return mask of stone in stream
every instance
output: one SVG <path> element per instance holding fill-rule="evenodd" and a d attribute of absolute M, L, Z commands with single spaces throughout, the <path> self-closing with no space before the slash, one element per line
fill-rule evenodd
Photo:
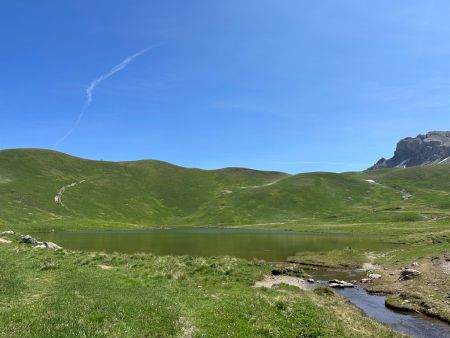
<path fill-rule="evenodd" d="M 400 275 L 399 279 L 404 281 L 405 280 L 410 280 L 417 276 L 418 276 L 422 273 L 420 271 L 408 268 L 404 268 L 400 273 Z"/>
<path fill-rule="evenodd" d="M 315 283 L 314 279 L 310 278 L 306 280 L 308 281 L 306 282 L 311 283 Z"/>
<path fill-rule="evenodd" d="M 370 279 L 368 278 L 362 278 L 360 281 L 360 283 L 365 283 L 363 284 L 370 282 Z"/>
<path fill-rule="evenodd" d="M 334 288 L 351 288 L 355 287 L 355 285 L 351 283 L 344 281 L 335 280 L 331 280 L 330 282 L 329 280 L 329 287 Z"/>

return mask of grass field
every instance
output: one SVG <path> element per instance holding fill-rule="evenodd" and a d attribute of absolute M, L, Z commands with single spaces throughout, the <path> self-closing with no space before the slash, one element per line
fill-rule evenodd
<path fill-rule="evenodd" d="M 133 255 L 69 252 L 57 252 L 35 249 L 14 242 L 10 244 L 0 244 L 0 267 L 3 272 L 0 276 L 0 337 L 189 337 L 199 336 L 218 337 L 395 337 L 399 336 L 380 324 L 366 317 L 341 297 L 328 292 L 303 291 L 294 287 L 281 286 L 274 289 L 256 289 L 251 287 L 252 283 L 271 271 L 271 265 L 261 262 L 249 262 L 232 258 L 157 257 L 143 254 Z"/>

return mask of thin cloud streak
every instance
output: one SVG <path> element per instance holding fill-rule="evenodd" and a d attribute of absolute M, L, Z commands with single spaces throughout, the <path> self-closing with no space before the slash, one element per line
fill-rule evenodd
<path fill-rule="evenodd" d="M 74 132 L 81 122 L 84 116 L 87 109 L 93 101 L 93 94 L 96 87 L 100 85 L 104 80 L 106 80 L 118 72 L 124 69 L 130 63 L 136 58 L 144 54 L 150 50 L 159 46 L 160 45 L 154 45 L 146 48 L 128 57 L 108 71 L 107 73 L 103 74 L 91 82 L 89 86 L 86 89 L 86 99 L 84 104 L 75 122 L 69 131 L 55 143 L 54 147 L 55 149 Z"/>

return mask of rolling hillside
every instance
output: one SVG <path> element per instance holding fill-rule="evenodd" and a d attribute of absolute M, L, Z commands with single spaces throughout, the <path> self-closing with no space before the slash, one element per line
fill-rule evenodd
<path fill-rule="evenodd" d="M 441 165 L 340 174 L 326 173 L 313 173 L 290 175 L 278 172 L 268 172 L 239 168 L 229 168 L 217 170 L 205 170 L 185 168 L 158 161 L 110 162 L 85 160 L 53 151 L 33 149 L 0 150 L 0 223 L 39 229 L 122 228 L 172 226 L 220 226 L 267 223 L 347 222 L 413 221 L 446 217 L 450 206 L 450 166 Z M 62 205 L 55 203 L 55 196 L 60 192 Z"/>

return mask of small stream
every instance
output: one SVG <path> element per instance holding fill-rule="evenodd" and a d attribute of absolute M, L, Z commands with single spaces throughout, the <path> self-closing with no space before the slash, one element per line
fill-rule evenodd
<path fill-rule="evenodd" d="M 450 338 L 450 325 L 436 319 L 420 314 L 410 312 L 393 310 L 386 307 L 385 304 L 386 296 L 369 294 L 361 287 L 351 288 L 335 289 L 336 292 L 344 297 L 364 312 L 368 316 L 390 327 L 394 330 L 415 338 Z M 315 271 L 307 271 L 317 279 L 320 280 L 322 285 L 327 285 L 329 280 L 336 278 L 340 280 L 357 280 L 365 276 L 365 272 L 356 270 L 348 271 L 325 269 L 319 269 Z"/>
<path fill-rule="evenodd" d="M 450 325 L 438 320 L 433 319 L 419 314 L 415 314 L 408 312 L 403 312 L 395 311 L 385 307 L 385 301 L 386 297 L 381 295 L 374 295 L 368 294 L 363 288 L 348 288 L 336 290 L 337 292 L 349 300 L 355 305 L 366 313 L 366 315 L 382 323 L 386 324 L 396 331 L 403 333 L 416 338 L 450 338 Z"/>

